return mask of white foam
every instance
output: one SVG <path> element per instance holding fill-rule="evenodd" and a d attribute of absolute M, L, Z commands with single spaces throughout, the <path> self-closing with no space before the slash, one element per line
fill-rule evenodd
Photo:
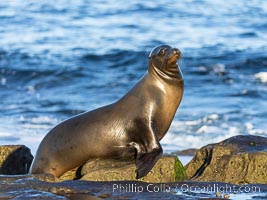
<path fill-rule="evenodd" d="M 254 75 L 256 79 L 260 80 L 262 83 L 267 83 L 267 72 L 262 72 L 258 73 Z"/>
<path fill-rule="evenodd" d="M 6 85 L 7 81 L 7 79 L 6 78 L 2 78 L 0 79 L 1 85 Z"/>
<path fill-rule="evenodd" d="M 50 125 L 40 124 L 25 124 L 24 123 L 23 128 L 28 129 L 44 129 L 46 130 L 52 127 Z"/>
<path fill-rule="evenodd" d="M 263 127 L 254 127 L 254 124 L 251 122 L 247 122 L 242 124 L 235 122 L 228 121 L 228 119 L 224 117 L 217 114 L 210 114 L 195 120 L 185 121 L 173 121 L 170 129 L 161 142 L 164 146 L 164 150 L 166 150 L 170 152 L 188 148 L 199 148 L 208 144 L 215 143 L 219 142 L 231 137 L 238 135 L 258 135 L 267 136 L 267 130 Z"/>
<path fill-rule="evenodd" d="M 18 118 L 20 123 L 16 126 L 14 127 L 11 125 L 6 126 L 3 131 L 1 129 L 0 132 L 0 144 L 15 144 L 23 144 L 29 147 L 30 148 L 33 155 L 35 154 L 38 147 L 41 141 L 46 134 L 58 121 L 56 118 L 54 118 L 47 116 L 41 116 L 30 118 L 29 118 L 22 115 Z M 5 130 L 10 130 L 8 132 L 6 131 Z"/>
<path fill-rule="evenodd" d="M 225 65 L 220 63 L 216 63 L 218 64 L 214 64 L 212 67 L 212 68 L 214 72 L 214 73 L 219 75 L 225 73 L 226 72 Z"/>
<path fill-rule="evenodd" d="M 20 116 L 19 120 L 21 121 L 19 122 L 23 122 L 23 128 L 28 129 L 34 129 L 38 130 L 39 129 L 43 129 L 47 131 L 47 130 L 52 128 L 58 121 L 57 119 L 49 117 L 50 116 L 41 116 L 30 118 L 25 118 L 24 116 Z"/>
<path fill-rule="evenodd" d="M 14 110 L 18 108 L 18 104 L 10 104 L 8 105 L 2 106 L 1 109 L 4 110 Z"/>
<path fill-rule="evenodd" d="M 252 123 L 248 122 L 244 124 L 245 126 L 246 132 L 251 135 L 267 135 L 267 130 L 260 129 L 258 128 L 254 128 L 254 125 Z"/>
<path fill-rule="evenodd" d="M 26 89 L 28 92 L 33 93 L 35 92 L 35 87 L 33 86 L 27 86 Z"/>
<path fill-rule="evenodd" d="M 267 135 L 267 130 L 257 129 L 252 129 L 247 131 L 250 133 L 248 134 L 253 135 Z"/>
<path fill-rule="evenodd" d="M 183 121 L 173 121 L 172 126 L 173 127 L 178 128 L 182 126 L 192 126 L 199 125 L 203 123 L 210 123 L 214 122 L 219 119 L 219 115 L 214 113 L 210 114 L 201 118 L 195 120 Z"/>
<path fill-rule="evenodd" d="M 200 72 L 208 72 L 208 70 L 206 66 L 199 66 L 198 68 Z"/>
<path fill-rule="evenodd" d="M 0 145 L 11 144 L 17 143 L 20 139 L 20 137 L 17 137 L 15 134 L 3 131 L 4 132 L 0 131 Z"/>
<path fill-rule="evenodd" d="M 197 133 L 214 133 L 221 132 L 221 129 L 219 127 L 213 126 L 204 125 L 200 127 L 197 131 Z"/>
<path fill-rule="evenodd" d="M 215 132 L 211 134 L 202 134 L 190 135 L 185 133 L 177 134 L 176 134 L 172 132 L 168 132 L 162 140 L 161 143 L 166 145 L 170 145 L 177 146 L 177 148 L 172 150 L 174 151 L 189 148 L 200 148 L 205 145 L 219 142 L 226 139 L 237 135 L 240 134 L 237 130 L 237 128 L 231 127 L 226 131 Z"/>
<path fill-rule="evenodd" d="M 201 118 L 200 121 L 200 122 L 205 123 L 210 123 L 214 122 L 219 119 L 219 115 L 214 113 L 213 113 L 211 114 L 210 114 Z"/>
<path fill-rule="evenodd" d="M 249 123 L 245 123 L 245 126 L 247 130 L 252 130 L 254 126 L 252 125 L 254 124 L 247 122 Z"/>
<path fill-rule="evenodd" d="M 201 119 L 198 120 L 186 121 L 185 120 L 184 124 L 190 126 L 197 125 L 201 123 Z"/>
<path fill-rule="evenodd" d="M 20 116 L 19 119 L 19 121 L 23 123 L 23 128 L 30 129 L 37 129 L 35 130 L 42 129 L 49 129 L 53 127 L 58 121 L 56 118 L 52 118 L 48 116 L 40 116 L 31 118 L 27 118 L 23 116 Z"/>
<path fill-rule="evenodd" d="M 5 137 L 14 135 L 12 133 L 4 132 L 0 132 L 0 137 Z"/>
<path fill-rule="evenodd" d="M 57 119 L 46 116 L 38 116 L 40 117 L 35 117 L 31 119 L 31 122 L 34 123 L 51 123 L 52 124 L 57 123 Z"/>
<path fill-rule="evenodd" d="M 239 132 L 237 129 L 229 127 L 227 123 L 223 127 L 221 122 L 218 126 L 217 121 L 221 118 L 217 113 L 212 113 L 198 119 L 186 121 L 180 121 L 174 120 L 169 131 L 163 139 L 161 144 L 166 144 L 164 150 L 168 146 L 167 151 L 173 151 L 181 149 L 190 148 L 199 148 L 202 146 L 208 144 L 205 142 L 217 142 L 221 139 L 225 139 L 229 134 L 230 136 L 238 134 Z"/>
<path fill-rule="evenodd" d="M 212 143 L 216 143 L 228 138 L 239 134 L 243 134 L 244 127 L 241 127 L 237 124 L 230 124 L 227 122 L 221 121 L 218 125 L 218 121 L 220 118 L 218 114 L 210 114 L 196 120 L 190 121 L 175 121 L 173 122 L 169 131 L 165 136 L 161 142 L 165 146 L 170 148 L 166 149 L 169 151 L 174 151 L 182 149 L 191 148 L 199 148 L 205 145 Z M 246 127 L 251 127 L 251 124 L 247 123 Z"/>
<path fill-rule="evenodd" d="M 208 117 L 208 119 L 215 120 L 216 120 L 220 117 L 219 116 L 218 114 L 210 114 Z"/>

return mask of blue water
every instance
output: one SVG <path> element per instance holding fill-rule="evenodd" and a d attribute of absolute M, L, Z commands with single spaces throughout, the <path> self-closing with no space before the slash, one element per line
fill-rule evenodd
<path fill-rule="evenodd" d="M 26 144 L 35 152 L 41 140 L 48 131 L 59 122 L 76 114 L 114 102 L 129 90 L 147 70 L 147 56 L 153 47 L 160 44 L 168 44 L 181 50 L 184 56 L 181 67 L 185 81 L 185 94 L 171 127 L 165 138 L 161 142 L 165 151 L 171 151 L 193 147 L 198 148 L 209 143 L 219 141 L 238 134 L 249 134 L 267 136 L 267 14 L 267 1 L 256 0 L 246 1 L 242 0 L 228 1 L 215 0 L 155 1 L 108 1 L 85 0 L 69 1 L 65 0 L 51 1 L 39 1 L 31 0 L 25 1 L 0 1 L 0 144 Z"/>

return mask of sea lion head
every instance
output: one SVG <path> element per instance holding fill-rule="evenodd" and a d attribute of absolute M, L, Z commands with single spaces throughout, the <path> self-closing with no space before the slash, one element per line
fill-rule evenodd
<path fill-rule="evenodd" d="M 156 68 L 165 74 L 169 75 L 170 76 L 174 76 L 178 74 L 176 73 L 180 71 L 177 64 L 178 59 L 180 59 L 182 54 L 181 54 L 180 50 L 176 48 L 172 48 L 171 46 L 167 45 L 161 45 L 156 47 L 150 52 L 149 57 L 149 64 Z"/>

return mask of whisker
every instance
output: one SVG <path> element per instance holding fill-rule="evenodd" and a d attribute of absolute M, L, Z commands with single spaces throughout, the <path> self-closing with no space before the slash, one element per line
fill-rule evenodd
<path fill-rule="evenodd" d="M 178 65 L 181 67 L 182 66 L 184 61 L 184 57 L 181 51 L 180 52 L 180 57 L 178 61 Z"/>

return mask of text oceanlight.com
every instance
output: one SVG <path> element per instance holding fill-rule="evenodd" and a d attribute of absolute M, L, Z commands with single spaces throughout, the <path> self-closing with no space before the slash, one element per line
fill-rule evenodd
<path fill-rule="evenodd" d="M 172 192 L 174 191 L 179 192 L 177 191 L 186 192 L 207 193 L 214 193 L 218 192 L 225 193 L 260 193 L 261 191 L 259 186 L 239 185 L 241 186 L 226 184 L 213 184 L 202 186 L 203 185 L 182 184 L 177 184 L 176 186 L 172 186 L 172 187 L 166 184 L 153 184 L 141 185 L 134 183 L 131 183 L 127 184 L 113 184 L 112 187 L 112 191 L 115 192 L 123 193 L 127 192 L 131 193 L 152 192 Z"/>

